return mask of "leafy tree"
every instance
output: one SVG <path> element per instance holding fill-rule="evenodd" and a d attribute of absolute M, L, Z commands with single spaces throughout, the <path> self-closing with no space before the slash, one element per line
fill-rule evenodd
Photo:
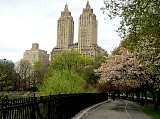
<path fill-rule="evenodd" d="M 15 71 L 13 67 L 8 64 L 6 64 L 0 63 L 0 91 L 4 91 L 5 89 L 5 91 L 10 90 L 17 90 L 17 82 L 16 84 L 18 77 L 18 76 Z"/>
<path fill-rule="evenodd" d="M 143 38 L 152 39 L 152 37 L 159 39 L 159 40 L 156 40 L 155 47 L 156 47 L 160 46 L 160 25 L 159 26 L 160 16 L 160 9 L 159 4 L 160 6 L 160 1 L 144 0 L 146 1 L 140 0 L 117 0 L 119 1 L 113 0 L 104 0 L 104 7 L 102 7 L 103 12 L 105 12 L 108 16 L 110 19 L 114 19 L 117 17 L 121 17 L 120 26 L 117 30 L 121 37 L 122 35 L 123 40 L 120 44 L 120 47 L 124 47 L 128 49 L 131 52 L 135 52 L 135 50 L 139 48 L 139 42 L 143 42 Z M 118 48 L 117 47 L 114 51 L 115 53 L 116 49 L 118 50 Z"/>
<path fill-rule="evenodd" d="M 160 1 L 144 0 L 146 1 L 140 0 L 104 0 L 104 7 L 102 7 L 103 12 L 106 12 L 110 19 L 115 19 L 113 18 L 119 17 L 121 18 L 120 25 L 120 26 L 118 29 L 119 34 L 123 37 L 127 36 L 129 34 L 135 34 L 140 32 L 143 31 L 143 34 L 147 35 L 148 33 L 150 34 L 154 33 L 159 34 L 160 28 L 159 24 L 160 18 L 160 9 L 159 4 L 160 6 Z"/>
<path fill-rule="evenodd" d="M 82 71 L 81 76 L 86 80 L 87 84 L 87 85 L 91 85 L 91 86 L 95 87 L 96 84 L 99 77 L 95 75 L 94 70 L 95 69 L 96 69 L 101 66 L 101 64 L 105 62 L 106 58 L 107 56 L 108 58 L 108 54 L 106 54 L 106 55 L 98 57 L 97 57 L 94 59 L 92 64 L 82 69 Z"/>
<path fill-rule="evenodd" d="M 82 71 L 81 75 L 87 83 L 89 85 L 93 85 L 94 86 L 97 82 L 98 77 L 95 75 L 94 71 L 94 67 L 90 66 L 85 68 L 82 70 Z"/>
<path fill-rule="evenodd" d="M 60 54 L 56 55 L 53 56 L 48 69 L 46 74 L 45 77 L 52 76 L 52 74 L 54 71 L 55 70 L 74 70 L 80 73 L 81 73 L 81 70 L 89 65 L 93 64 L 93 60 L 92 59 L 86 58 L 81 55 L 80 54 L 80 53 L 74 50 L 70 50 L 72 51 L 64 51 Z"/>
<path fill-rule="evenodd" d="M 101 66 L 101 64 L 105 62 L 106 58 L 110 55 L 106 53 L 105 55 L 101 56 L 95 58 L 94 61 L 93 65 L 92 65 L 94 68 L 95 69 Z"/>
<path fill-rule="evenodd" d="M 76 72 L 72 70 L 68 70 L 64 69 L 65 70 L 55 70 L 52 75 L 52 76 L 44 80 L 44 84 L 43 85 L 40 89 L 41 92 L 45 95 L 47 95 L 51 93 L 53 94 L 57 94 L 62 93 L 60 94 L 75 93 L 80 93 L 84 92 L 85 80 Z"/>
<path fill-rule="evenodd" d="M 38 85 L 42 83 L 44 76 L 45 71 L 46 73 L 46 67 L 44 67 L 41 61 L 35 61 L 33 64 L 32 69 L 33 67 L 32 74 L 32 82 L 34 86 Z"/>
<path fill-rule="evenodd" d="M 84 70 L 89 68 L 94 63 L 92 59 L 86 58 L 81 55 L 80 54 L 80 53 L 74 50 L 69 50 L 71 51 L 64 51 L 60 54 L 56 55 L 53 56 L 48 69 L 45 75 L 44 83 L 45 87 L 46 85 L 47 87 L 46 82 L 48 82 L 48 84 L 52 84 L 54 86 L 52 87 L 46 88 L 52 92 L 52 88 L 54 87 L 55 90 L 59 89 L 58 90 L 59 93 L 65 93 L 64 88 L 65 88 L 67 93 L 74 93 L 80 91 L 79 89 L 81 86 L 81 90 L 83 89 L 84 91 L 86 84 L 86 80 L 84 80 Z M 53 82 L 56 84 L 55 86 L 53 83 Z M 55 91 L 53 92 L 57 93 L 57 91 Z M 79 86 L 77 86 L 78 84 L 79 82 Z M 66 83 L 66 85 L 63 84 Z M 78 87 L 77 88 L 77 89 L 74 88 Z M 86 89 L 87 90 L 90 88 Z M 63 81 L 64 79 L 64 83 Z M 57 79 L 58 78 L 60 79 Z M 80 81 L 77 81 L 78 80 Z M 63 89 L 60 89 L 61 88 Z M 76 91 L 77 90 L 79 91 Z"/>

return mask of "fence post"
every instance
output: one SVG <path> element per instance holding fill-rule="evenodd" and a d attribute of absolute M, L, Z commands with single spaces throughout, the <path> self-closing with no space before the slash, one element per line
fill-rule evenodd
<path fill-rule="evenodd" d="M 8 96 L 6 95 L 4 99 L 2 101 L 2 107 L 4 107 L 4 110 L 2 111 L 3 117 L 3 119 L 7 119 L 7 112 L 8 100 Z"/>
<path fill-rule="evenodd" d="M 36 114 L 35 116 L 36 111 L 35 113 L 36 109 L 35 111 L 36 101 L 35 92 L 34 95 L 32 98 L 33 105 L 32 106 L 32 111 L 31 118 L 36 119 Z"/>

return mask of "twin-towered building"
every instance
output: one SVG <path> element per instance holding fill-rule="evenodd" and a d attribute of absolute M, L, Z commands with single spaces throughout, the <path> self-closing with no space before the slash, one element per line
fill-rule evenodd
<path fill-rule="evenodd" d="M 51 56 L 55 54 L 59 54 L 60 53 L 64 50 L 69 50 L 74 49 L 78 51 L 84 56 L 90 58 L 95 58 L 97 57 L 105 54 L 105 50 L 98 46 L 97 43 L 97 36 L 98 22 L 96 18 L 96 16 L 93 12 L 93 10 L 90 6 L 89 2 L 87 0 L 86 8 L 83 8 L 83 11 L 79 18 L 78 33 L 78 43 L 74 43 L 74 23 L 73 18 L 71 15 L 71 13 L 68 8 L 68 5 L 65 5 L 64 11 L 61 12 L 61 15 L 58 21 L 57 32 L 57 44 L 55 48 L 54 47 L 51 53 Z"/>
<path fill-rule="evenodd" d="M 57 29 L 57 42 L 56 47 L 53 48 L 51 52 L 51 57 L 55 54 L 59 54 L 64 50 L 69 50 L 73 49 L 80 52 L 80 54 L 84 56 L 84 57 L 93 58 L 104 55 L 106 53 L 104 49 L 103 49 L 97 45 L 97 36 L 98 22 L 96 18 L 96 16 L 93 12 L 93 10 L 90 6 L 89 2 L 88 1 L 85 8 L 83 8 L 83 11 L 79 18 L 78 37 L 78 43 L 74 43 L 74 21 L 70 11 L 69 11 L 67 3 L 65 6 L 64 11 L 61 12 L 61 15 L 59 19 L 58 18 Z M 49 63 L 49 56 L 46 51 L 40 50 L 38 44 L 34 43 L 33 45 L 32 43 L 32 48 L 29 50 L 27 50 L 25 51 L 23 59 L 27 60 L 27 59 L 31 62 L 38 60 L 42 61 L 46 64 Z"/>

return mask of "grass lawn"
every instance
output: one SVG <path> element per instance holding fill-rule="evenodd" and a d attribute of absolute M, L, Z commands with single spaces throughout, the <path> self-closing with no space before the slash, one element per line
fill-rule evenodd
<path fill-rule="evenodd" d="M 150 104 L 146 105 L 143 106 L 138 104 L 143 111 L 145 113 L 150 116 L 154 119 L 160 119 L 160 111 L 155 111 L 154 109 L 154 105 Z"/>

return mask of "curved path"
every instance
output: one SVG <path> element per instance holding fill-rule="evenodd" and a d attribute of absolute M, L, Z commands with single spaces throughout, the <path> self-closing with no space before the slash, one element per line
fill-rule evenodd
<path fill-rule="evenodd" d="M 141 111 L 135 103 L 130 101 L 124 100 L 114 100 L 116 101 L 109 100 L 108 102 L 101 104 L 97 106 L 95 106 L 89 109 L 86 110 L 88 111 L 82 111 L 86 113 L 81 114 L 82 112 L 77 115 L 81 115 L 79 116 L 77 116 L 73 119 L 151 119 L 151 118 Z"/>

